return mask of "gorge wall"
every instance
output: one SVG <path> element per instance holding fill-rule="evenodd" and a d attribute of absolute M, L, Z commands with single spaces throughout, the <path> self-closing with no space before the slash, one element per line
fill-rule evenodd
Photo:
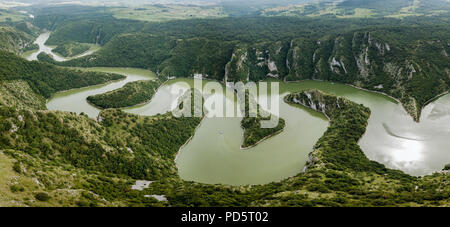
<path fill-rule="evenodd" d="M 200 37 L 194 38 L 178 39 L 174 37 L 162 37 L 152 34 L 138 33 L 117 35 L 99 51 L 93 55 L 63 63 L 52 63 L 68 66 L 117 66 L 147 68 L 156 72 L 161 76 L 171 77 L 191 77 L 195 75 L 222 81 L 257 81 L 269 78 L 277 78 L 284 81 L 315 80 L 323 80 L 349 84 L 366 89 L 385 93 L 400 100 L 408 112 L 418 122 L 422 107 L 431 99 L 449 90 L 450 84 L 450 41 L 447 28 L 429 27 L 417 29 L 412 27 L 390 27 L 358 30 L 335 35 L 328 35 L 317 37 L 302 37 L 278 41 L 265 41 L 252 43 L 239 41 L 225 41 Z M 53 61 L 47 57 L 41 55 L 40 60 Z"/>

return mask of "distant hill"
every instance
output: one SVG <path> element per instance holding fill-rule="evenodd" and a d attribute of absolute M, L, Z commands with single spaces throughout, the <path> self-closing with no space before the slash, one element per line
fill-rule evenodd
<path fill-rule="evenodd" d="M 316 16 L 328 16 L 344 18 L 386 17 L 393 17 L 400 18 L 408 16 L 421 16 L 426 15 L 430 16 L 446 14 L 450 13 L 450 2 L 446 0 L 348 0 L 338 1 L 318 1 L 307 4 L 301 3 L 288 6 L 282 6 L 271 8 L 267 8 L 261 11 L 261 15 L 270 16 L 305 16 L 309 17 Z"/>

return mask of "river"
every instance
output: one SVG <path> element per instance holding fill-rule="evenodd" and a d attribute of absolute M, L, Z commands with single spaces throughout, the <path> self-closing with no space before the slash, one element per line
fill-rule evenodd
<path fill-rule="evenodd" d="M 34 43 L 34 44 L 38 44 L 39 48 L 39 50 L 30 51 L 25 53 L 24 54 L 24 58 L 25 58 L 30 61 L 35 60 L 37 60 L 37 56 L 41 53 L 43 52 L 53 57 L 54 60 L 59 61 L 64 61 L 89 55 L 93 53 L 99 49 L 99 46 L 93 45 L 92 46 L 89 50 L 79 55 L 70 58 L 66 58 L 57 54 L 52 52 L 52 50 L 56 47 L 52 46 L 48 46 L 44 44 L 48 39 L 50 35 L 50 32 L 46 32 L 48 33 L 43 33 L 37 37 L 37 38 Z"/>
<path fill-rule="evenodd" d="M 183 147 L 177 159 L 177 165 L 182 179 L 204 183 L 214 184 L 219 183 L 233 185 L 262 184 L 281 180 L 300 173 L 314 144 L 323 134 L 328 126 L 328 121 L 323 115 L 303 107 L 295 107 L 280 101 L 280 115 L 286 122 L 286 129 L 278 135 L 263 142 L 257 146 L 248 150 L 241 150 L 242 132 L 240 125 L 240 118 L 206 118 L 198 129 L 190 142 Z M 292 83 L 280 83 L 280 100 L 288 93 L 309 89 L 316 89 L 347 98 L 357 103 L 363 104 L 371 109 L 372 113 L 366 133 L 359 143 L 368 158 L 384 164 L 390 168 L 401 170 L 409 174 L 418 176 L 430 174 L 441 169 L 450 162 L 450 124 L 450 95 L 445 96 L 429 104 L 423 111 L 420 123 L 414 122 L 401 105 L 387 96 L 362 90 L 346 85 L 315 81 L 305 81 Z M 60 110 L 80 113 L 84 112 L 94 119 L 100 111 L 87 103 L 86 98 L 90 95 L 99 94 L 121 87 L 127 82 L 154 78 L 153 74 L 146 70 L 115 68 L 95 68 L 90 70 L 120 73 L 126 75 L 127 79 L 107 84 L 58 93 L 48 101 L 47 106 L 49 110 Z M 168 82 L 158 90 L 151 102 L 139 106 L 123 109 L 127 112 L 148 116 L 171 111 L 178 96 L 169 91 L 175 87 L 187 88 L 193 85 L 194 79 L 176 79 Z M 227 102 L 234 102 L 234 98 L 226 97 Z M 222 92 L 214 95 L 223 96 Z"/>

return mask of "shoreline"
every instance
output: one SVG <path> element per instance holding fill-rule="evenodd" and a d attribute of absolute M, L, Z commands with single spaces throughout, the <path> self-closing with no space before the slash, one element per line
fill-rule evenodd
<path fill-rule="evenodd" d="M 196 129 L 195 127 L 194 133 L 186 142 L 186 143 L 181 146 L 175 156 L 174 163 L 175 161 L 175 166 L 177 163 L 177 159 L 178 161 L 179 156 L 184 148 L 192 141 L 196 134 L 198 129 L 199 129 L 204 122 L 205 118 L 206 120 L 206 115 L 204 115 L 199 124 L 200 125 L 197 125 Z M 178 165 L 177 168 L 178 170 Z"/>
<path fill-rule="evenodd" d="M 125 110 L 129 108 L 134 108 L 145 105 L 149 104 L 153 100 L 154 96 L 158 90 L 162 87 L 162 85 L 156 89 L 155 90 L 153 95 L 150 99 L 143 102 L 129 106 L 121 107 L 115 107 L 105 108 L 98 106 L 95 104 L 89 101 L 87 98 L 92 96 L 88 96 L 86 99 L 86 102 L 92 106 L 100 110 L 112 109 L 116 109 Z M 133 82 L 142 81 L 149 81 L 147 80 L 136 80 L 138 81 L 133 81 Z M 124 88 L 123 87 L 116 89 L 109 92 L 112 92 L 119 89 Z M 106 93 L 102 93 L 104 94 L 108 93 L 107 91 Z M 131 82 L 129 82 L 129 83 L 133 83 Z M 125 83 L 124 87 L 126 85 Z M 101 95 L 103 94 L 98 94 Z"/>
<path fill-rule="evenodd" d="M 88 70 L 91 69 L 107 68 L 126 69 L 132 69 L 143 70 L 148 71 L 153 73 L 153 72 L 146 69 L 135 68 L 127 67 L 73 67 L 57 66 L 65 69 L 72 70 L 79 70 L 81 71 L 85 70 L 88 72 L 92 72 L 110 74 L 115 74 L 119 75 L 124 76 L 124 78 L 115 80 L 108 81 L 105 83 L 90 85 L 82 87 L 77 88 L 73 88 L 66 90 L 59 91 L 55 93 L 50 97 L 46 99 L 46 104 L 56 95 L 62 93 L 76 90 L 89 88 L 97 86 L 104 86 L 109 85 L 113 83 L 122 81 L 127 79 L 128 77 L 127 75 L 119 74 L 121 73 L 100 71 Z M 156 78 L 153 78 L 148 80 L 154 80 L 155 82 Z M 144 76 L 147 77 L 147 75 Z M 159 86 L 158 89 L 160 88 Z"/>
<path fill-rule="evenodd" d="M 183 149 L 192 141 L 198 130 L 202 125 L 203 124 L 205 119 L 203 117 L 199 125 L 195 128 L 194 133 L 189 139 L 186 143 L 181 146 L 175 156 L 174 162 L 176 163 Z M 396 99 L 390 96 L 381 92 L 373 91 L 355 86 L 353 85 L 345 84 L 341 84 L 344 85 L 349 86 L 359 90 L 362 90 L 367 92 L 376 93 L 387 97 L 400 103 L 402 103 Z M 180 78 L 176 78 L 165 81 L 158 89 L 159 89 L 164 85 L 169 82 L 172 81 L 179 79 L 194 79 L 196 78 L 187 77 L 184 77 Z M 279 182 L 297 175 L 303 173 L 301 172 L 298 173 L 293 175 L 294 176 L 284 178 L 279 180 L 280 181 L 272 181 L 275 182 Z M 269 138 L 261 140 L 263 141 L 258 142 L 258 144 L 263 142 L 270 138 L 271 137 L 276 135 L 278 134 L 276 134 L 269 136 Z M 328 120 L 329 118 L 327 115 L 322 112 L 318 111 L 315 111 L 324 114 L 324 115 Z M 267 185 L 265 184 L 248 184 L 251 185 Z M 305 81 L 320 81 L 318 80 L 302 80 Z M 303 81 L 293 81 L 293 83 L 298 83 Z M 335 82 L 325 81 L 321 81 L 324 82 L 329 83 L 333 83 Z M 313 110 L 312 108 L 302 105 L 304 107 Z M 277 133 L 281 133 L 284 129 Z M 364 137 L 365 133 L 364 133 L 362 137 L 360 139 Z M 209 79 L 209 80 L 214 81 L 216 80 Z M 366 131 L 367 129 L 367 124 L 366 126 Z M 289 83 L 291 82 L 287 82 L 285 83 Z M 91 85 L 94 86 L 96 85 Z M 359 139 L 358 142 L 359 144 Z"/>
<path fill-rule="evenodd" d="M 423 109 L 429 104 L 448 94 L 450 94 L 450 90 L 444 92 L 438 95 L 424 103 L 425 104 L 421 107 L 420 112 L 415 113 L 420 115 L 418 115 L 418 117 L 417 122 L 414 118 L 407 110 L 405 107 L 404 103 L 399 100 L 399 99 L 392 96 L 384 92 L 371 90 L 369 89 L 360 87 L 352 84 L 336 82 L 324 80 L 314 79 L 306 79 L 304 80 L 288 81 L 284 81 L 282 82 L 289 83 L 295 83 L 307 81 L 314 81 L 331 83 L 344 85 L 352 87 L 356 89 L 368 92 L 373 93 L 379 94 L 387 97 L 395 101 L 402 106 L 403 110 L 412 118 L 414 122 L 419 123 L 420 123 L 420 118 L 422 114 Z"/>
<path fill-rule="evenodd" d="M 125 76 L 125 78 L 120 79 L 116 80 L 112 80 L 105 83 L 100 84 L 96 84 L 83 87 L 75 88 L 73 88 L 66 90 L 59 91 L 53 94 L 52 95 L 52 96 L 46 99 L 46 106 L 50 100 L 54 98 L 55 95 L 62 93 L 76 90 L 80 89 L 84 89 L 96 86 L 105 86 L 113 83 L 118 82 L 125 80 L 126 80 L 127 76 Z"/>
<path fill-rule="evenodd" d="M 274 133 L 263 138 L 259 141 L 253 145 L 252 145 L 248 147 L 242 147 L 242 145 L 240 146 L 240 150 L 244 151 L 249 150 L 257 146 L 262 143 L 271 139 L 271 138 L 276 136 L 282 133 L 285 129 L 286 125 L 282 129 L 275 132 Z M 244 128 L 244 132 L 243 134 L 245 133 L 245 129 Z M 242 135 L 243 136 L 244 138 L 244 135 Z"/>

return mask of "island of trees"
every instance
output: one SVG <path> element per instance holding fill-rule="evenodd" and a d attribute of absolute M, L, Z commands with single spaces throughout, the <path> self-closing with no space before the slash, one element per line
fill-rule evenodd
<path fill-rule="evenodd" d="M 241 148 L 246 149 L 250 148 L 271 137 L 279 133 L 284 129 L 286 125 L 285 120 L 277 116 L 275 116 L 262 109 L 260 109 L 260 105 L 256 103 L 255 99 L 246 92 L 245 103 L 245 115 L 241 122 L 241 126 L 244 130 L 244 140 Z M 263 128 L 262 125 L 262 121 L 273 121 L 273 124 L 277 127 Z"/>

